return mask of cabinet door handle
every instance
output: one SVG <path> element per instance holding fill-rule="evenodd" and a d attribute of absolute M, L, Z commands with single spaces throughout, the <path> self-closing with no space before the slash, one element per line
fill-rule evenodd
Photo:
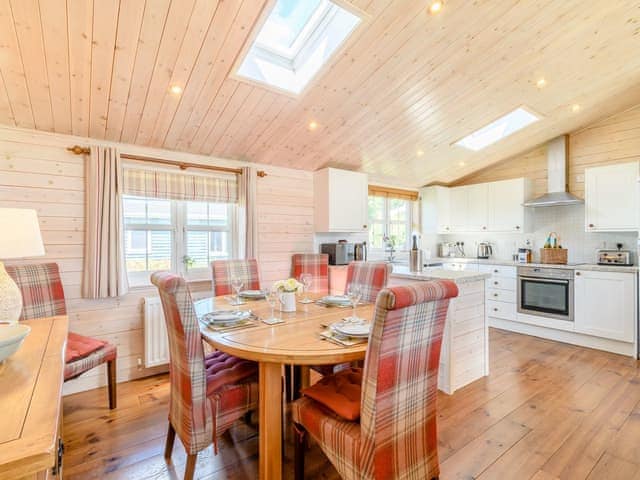
<path fill-rule="evenodd" d="M 496 312 L 498 311 L 498 308 L 493 308 L 493 311 Z"/>
<path fill-rule="evenodd" d="M 363 224 L 363 228 L 366 229 L 367 227 L 366 223 L 364 226 Z"/>
<path fill-rule="evenodd" d="M 581 274 L 581 272 L 575 272 L 576 277 L 577 276 L 580 276 Z"/>
<path fill-rule="evenodd" d="M 482 229 L 485 230 L 488 228 L 485 226 L 483 226 Z"/>
<path fill-rule="evenodd" d="M 494 268 L 494 273 L 499 273 L 499 270 L 495 269 Z"/>
<path fill-rule="evenodd" d="M 494 280 L 494 285 L 499 285 L 499 282 L 495 281 Z"/>
<path fill-rule="evenodd" d="M 496 293 L 493 294 L 494 297 L 498 297 L 498 294 Z"/>
<path fill-rule="evenodd" d="M 515 228 L 517 229 L 515 230 L 519 230 L 521 228 L 518 224 Z"/>
<path fill-rule="evenodd" d="M 595 225 L 591 223 L 587 226 L 590 228 L 594 228 L 595 226 Z"/>

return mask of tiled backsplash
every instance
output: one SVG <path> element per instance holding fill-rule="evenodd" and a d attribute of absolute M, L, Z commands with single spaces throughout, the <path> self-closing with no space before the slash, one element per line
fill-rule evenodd
<path fill-rule="evenodd" d="M 514 251 L 519 247 L 525 247 L 526 241 L 530 240 L 533 251 L 534 261 L 539 259 L 539 248 L 542 248 L 549 232 L 555 231 L 559 236 L 561 245 L 568 250 L 568 262 L 573 263 L 595 263 L 595 251 L 600 248 L 616 248 L 616 243 L 622 243 L 624 249 L 630 249 L 634 254 L 634 262 L 637 263 L 635 256 L 638 237 L 637 233 L 624 232 L 618 233 L 595 233 L 585 232 L 584 221 L 584 205 L 570 205 L 564 206 L 534 208 L 532 232 L 528 234 L 524 233 L 502 234 L 495 233 L 479 234 L 442 235 L 423 239 L 423 249 L 431 248 L 433 256 L 437 256 L 437 242 L 446 241 L 464 241 L 466 256 L 475 258 L 478 242 L 487 241 L 492 243 L 494 252 L 493 257 L 500 259 L 509 259 Z"/>

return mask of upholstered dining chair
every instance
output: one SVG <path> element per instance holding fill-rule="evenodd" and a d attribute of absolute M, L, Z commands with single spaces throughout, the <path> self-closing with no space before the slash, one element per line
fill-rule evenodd
<path fill-rule="evenodd" d="M 291 277 L 298 279 L 303 274 L 310 274 L 312 278 L 311 291 L 322 294 L 326 294 L 329 292 L 328 263 L 329 258 L 328 254 L 301 253 L 292 255 L 292 262 Z"/>
<path fill-rule="evenodd" d="M 20 320 L 26 320 L 67 314 L 63 285 L 60 277 L 58 265 L 54 263 L 43 263 L 17 266 L 6 266 L 7 273 L 14 279 L 22 294 L 23 308 Z M 110 410 L 117 407 L 116 374 L 116 363 L 117 351 L 116 346 L 101 340 L 69 332 L 66 345 L 64 377 L 65 381 L 73 379 L 86 372 L 105 363 L 107 364 L 109 405 Z"/>
<path fill-rule="evenodd" d="M 292 415 L 296 431 L 295 480 L 304 479 L 304 441 L 307 432 L 315 439 L 344 480 L 371 479 L 381 480 L 404 479 L 427 480 L 439 478 L 436 420 L 436 401 L 439 363 L 443 332 L 450 299 L 458 294 L 457 286 L 449 280 L 437 280 L 384 289 L 377 298 L 375 314 L 366 354 L 364 370 L 352 368 L 327 377 L 303 391 L 303 397 L 292 404 Z"/>
<path fill-rule="evenodd" d="M 392 264 L 384 262 L 373 262 L 353 261 L 348 266 L 345 287 L 345 295 L 349 287 L 352 283 L 360 286 L 362 293 L 361 301 L 365 302 L 375 302 L 378 294 L 381 290 L 387 286 L 388 280 L 392 270 Z"/>
<path fill-rule="evenodd" d="M 249 412 L 257 408 L 258 390 L 257 380 L 258 368 L 256 363 L 238 358 L 216 350 L 205 356 L 199 325 L 189 290 L 183 278 L 167 272 L 156 272 L 151 277 L 152 283 L 157 287 L 163 308 L 168 335 L 170 356 L 170 390 L 169 423 L 165 449 L 165 458 L 170 461 L 176 433 L 180 439 L 188 456 L 184 478 L 188 480 L 193 478 L 198 452 L 212 444 L 217 454 L 217 438 L 235 422 Z"/>
<path fill-rule="evenodd" d="M 232 278 L 240 278 L 243 282 L 243 289 L 260 290 L 260 283 L 257 262 L 255 259 L 242 260 L 234 259 L 232 260 L 216 260 L 211 263 L 213 283 L 215 296 L 228 295 L 233 293 L 232 284 Z"/>

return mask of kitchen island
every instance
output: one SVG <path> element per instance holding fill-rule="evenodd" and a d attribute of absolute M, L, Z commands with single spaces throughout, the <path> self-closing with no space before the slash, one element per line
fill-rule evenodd
<path fill-rule="evenodd" d="M 449 395 L 457 390 L 489 373 L 488 350 L 488 323 L 485 310 L 485 280 L 490 277 L 488 273 L 446 270 L 438 268 L 427 268 L 421 273 L 411 273 L 407 267 L 395 265 L 389 281 L 389 286 L 409 284 L 418 281 L 445 279 L 454 281 L 459 289 L 459 296 L 451 300 L 446 322 L 441 353 L 438 383 L 438 388 Z"/>

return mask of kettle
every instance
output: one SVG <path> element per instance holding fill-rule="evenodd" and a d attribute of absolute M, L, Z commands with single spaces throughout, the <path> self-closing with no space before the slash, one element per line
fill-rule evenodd
<path fill-rule="evenodd" d="M 489 259 L 493 253 L 492 247 L 490 243 L 488 242 L 480 242 L 477 247 L 477 258 L 480 259 Z"/>

